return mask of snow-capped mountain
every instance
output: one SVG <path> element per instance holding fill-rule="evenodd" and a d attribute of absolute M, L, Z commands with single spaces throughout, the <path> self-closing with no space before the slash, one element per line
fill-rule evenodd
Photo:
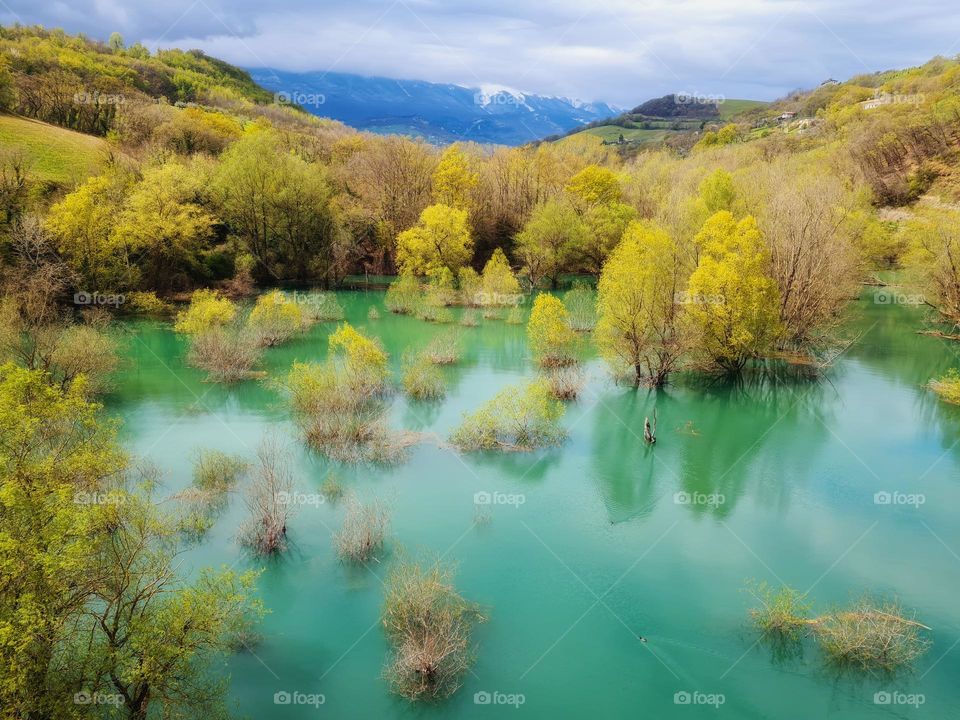
<path fill-rule="evenodd" d="M 360 129 L 383 133 L 399 133 L 423 137 L 431 142 L 446 143 L 459 140 L 516 145 L 563 133 L 589 122 L 617 115 L 621 110 L 603 103 L 588 103 L 565 98 L 541 96 L 498 85 L 488 84 L 474 87 L 338 73 L 295 73 L 255 67 L 250 72 L 256 82 L 277 95 L 279 99 L 299 105 L 314 114 L 335 119 Z"/>

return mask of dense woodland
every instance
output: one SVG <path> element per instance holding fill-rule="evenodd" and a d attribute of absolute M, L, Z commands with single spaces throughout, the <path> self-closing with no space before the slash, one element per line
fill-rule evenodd
<path fill-rule="evenodd" d="M 126 456 L 96 403 L 117 363 L 117 342 L 108 329 L 114 312 L 172 315 L 174 302 L 191 301 L 176 317 L 175 330 L 190 338 L 190 361 L 224 383 L 252 377 L 259 353 L 317 322 L 340 320 L 335 295 L 305 309 L 280 292 L 263 292 L 248 312 L 238 300 L 274 288 L 337 289 L 351 274 L 397 275 L 386 298 L 391 310 L 444 324 L 451 306 L 466 306 L 464 326 L 482 316 L 520 322 L 515 306 L 532 298 L 528 335 L 540 378 L 518 392 L 508 390 L 467 418 L 450 440 L 461 450 L 530 448 L 559 442 L 563 403 L 577 397 L 578 344 L 592 341 L 613 373 L 635 385 L 661 386 L 678 370 L 732 374 L 776 361 L 822 371 L 849 340 L 840 331 L 841 314 L 862 288 L 896 269 L 900 290 L 921 296 L 938 331 L 954 336 L 960 317 L 960 94 L 960 60 L 937 58 L 922 67 L 868 75 L 789 97 L 669 148 L 652 148 L 628 160 L 587 135 L 515 148 L 455 144 L 441 149 L 405 137 L 368 135 L 275 102 L 243 72 L 194 50 L 149 52 L 114 35 L 105 44 L 51 29 L 0 28 L 0 109 L 7 113 L 103 138 L 99 172 L 68 183 L 52 180 L 29 148 L 10 141 L 0 146 L 0 181 L 3 299 L 0 311 L 0 457 L 0 718 L 83 718 L 103 709 L 72 701 L 77 691 L 119 692 L 125 717 L 144 718 L 157 707 L 169 718 L 224 715 L 222 684 L 208 662 L 241 642 L 262 610 L 251 591 L 256 577 L 224 571 L 187 584 L 174 571 L 185 519 L 166 515 L 151 500 L 157 473 Z M 306 443 L 338 461 L 397 462 L 407 442 L 382 426 L 390 377 L 385 354 L 374 340 L 345 324 L 329 335 L 329 361 L 295 365 L 280 384 Z M 386 675 L 397 692 L 412 699 L 449 695 L 466 666 L 470 626 L 480 614 L 454 592 L 445 569 L 404 564 L 394 571 L 384 622 L 395 651 Z M 210 456 L 198 464 L 198 496 L 215 495 L 242 471 L 257 476 L 244 541 L 258 554 L 282 553 L 287 523 L 273 497 L 292 482 L 278 448 L 266 443 L 253 469 Z M 404 360 L 402 387 L 412 398 L 437 398 L 444 392 L 434 368 L 458 357 L 453 337 Z M 386 520 L 380 509 L 357 507 L 342 535 L 344 557 L 366 560 L 382 541 Z M 446 633 L 450 655 L 424 660 L 422 650 L 437 640 L 429 632 Z M 417 611 L 436 618 L 439 607 L 443 627 L 418 632 Z M 112 493 L 117 502 L 75 503 L 80 493 Z M 572 274 L 587 280 L 560 297 L 554 291 Z M 937 385 L 949 400 L 960 380 L 952 376 Z M 797 118 L 779 125 L 774 118 L 789 110 Z"/>

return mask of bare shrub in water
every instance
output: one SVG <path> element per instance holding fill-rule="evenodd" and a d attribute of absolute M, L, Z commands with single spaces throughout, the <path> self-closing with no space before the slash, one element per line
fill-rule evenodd
<path fill-rule="evenodd" d="M 257 453 L 257 462 L 252 480 L 245 493 L 244 500 L 250 516 L 241 529 L 241 540 L 259 554 L 268 555 L 283 552 L 286 548 L 287 523 L 292 511 L 291 499 L 294 487 L 293 473 L 289 455 L 276 437 L 268 436 L 262 441 Z"/>
<path fill-rule="evenodd" d="M 439 333 L 427 345 L 423 352 L 423 356 L 433 363 L 438 365 L 453 364 L 460 360 L 462 353 L 462 342 L 459 333 L 454 329 Z"/>
<path fill-rule="evenodd" d="M 545 376 L 549 384 L 553 396 L 559 400 L 571 401 L 577 398 L 584 384 L 583 374 L 578 366 L 566 366 L 546 369 Z"/>
<path fill-rule="evenodd" d="M 379 499 L 364 505 L 355 497 L 349 497 L 347 509 L 343 524 L 335 539 L 339 557 L 343 560 L 364 564 L 374 558 L 383 547 L 389 525 L 390 515 L 385 505 Z"/>
<path fill-rule="evenodd" d="M 460 325 L 467 327 L 475 327 L 479 325 L 479 321 L 477 315 L 477 311 L 471 308 L 464 311 L 460 320 Z"/>
<path fill-rule="evenodd" d="M 434 700 L 449 697 L 461 686 L 462 678 L 472 665 L 471 634 L 475 623 L 484 621 L 478 609 L 460 596 L 453 585 L 451 570 L 438 564 L 427 567 L 408 561 L 397 563 L 388 578 L 382 622 L 392 649 L 384 673 L 392 691 L 410 700 Z"/>
<path fill-rule="evenodd" d="M 189 364 L 207 372 L 207 381 L 230 383 L 250 378 L 254 375 L 253 369 L 260 359 L 262 353 L 261 344 L 256 334 L 235 328 L 213 327 L 191 337 L 187 360 Z"/>
<path fill-rule="evenodd" d="M 898 603 L 864 597 L 854 603 L 850 608 L 837 610 L 810 621 L 817 641 L 832 663 L 866 670 L 879 669 L 890 672 L 910 664 L 929 649 L 930 642 L 921 635 L 921 631 L 930 629 L 907 617 Z"/>
<path fill-rule="evenodd" d="M 763 607 L 751 609 L 750 614 L 756 626 L 766 635 L 779 640 L 798 641 L 809 634 L 814 638 L 831 663 L 837 666 L 869 671 L 879 670 L 892 672 L 909 665 L 926 652 L 931 642 L 920 633 L 931 629 L 909 617 L 897 602 L 863 597 L 848 608 L 839 608 L 818 617 L 808 617 L 811 607 L 805 595 L 786 587 L 774 590 L 765 584 L 761 584 L 751 591 Z"/>

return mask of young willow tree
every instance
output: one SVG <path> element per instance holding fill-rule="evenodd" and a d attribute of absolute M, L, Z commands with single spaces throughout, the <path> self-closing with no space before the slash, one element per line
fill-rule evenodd
<path fill-rule="evenodd" d="M 515 255 L 522 263 L 531 290 L 536 289 L 545 279 L 555 286 L 557 278 L 562 271 L 567 268 L 578 247 L 582 247 L 588 240 L 589 230 L 571 204 L 558 200 L 551 200 L 535 208 L 522 230 L 516 237 Z"/>
<path fill-rule="evenodd" d="M 720 211 L 707 220 L 695 241 L 702 249 L 698 266 L 691 276 L 687 293 L 682 297 L 696 333 L 697 349 L 708 364 L 729 372 L 739 372 L 749 359 L 761 356 L 772 349 L 780 334 L 779 307 L 779 293 L 773 279 L 768 275 L 769 255 L 755 220 L 749 216 L 738 222 L 729 211 Z"/>
<path fill-rule="evenodd" d="M 633 374 L 635 386 L 642 382 L 654 387 L 663 385 L 690 346 L 690 332 L 685 310 L 687 306 L 677 301 L 686 282 L 685 267 L 675 241 L 664 230 L 635 221 L 628 227 L 623 239 L 604 264 L 598 287 L 596 339 L 602 355 L 614 371 L 620 375 L 625 370 Z"/>
<path fill-rule="evenodd" d="M 579 268 L 595 274 L 599 273 L 605 259 L 619 241 L 630 222 L 636 219 L 637 213 L 633 207 L 623 202 L 623 193 L 620 179 L 617 174 L 608 168 L 590 165 L 572 177 L 568 183 L 566 189 L 587 230 L 573 247 Z"/>
<path fill-rule="evenodd" d="M 135 477 L 117 440 L 115 425 L 100 415 L 100 407 L 85 400 L 81 377 L 66 390 L 50 385 L 45 373 L 7 365 L 0 367 L 0 663 L 0 702 L 5 718 L 76 718 L 93 707 L 77 704 L 76 697 L 94 693 L 117 696 L 118 716 L 140 720 L 150 717 L 225 717 L 224 686 L 211 669 L 261 609 L 252 596 L 253 574 L 204 573 L 189 583 L 177 573 L 177 525 L 149 498 L 154 476 Z"/>
<path fill-rule="evenodd" d="M 402 274 L 409 274 L 419 277 L 429 276 L 445 269 L 455 276 L 461 268 L 469 263 L 473 255 L 473 246 L 466 211 L 442 204 L 436 204 L 424 209 L 416 226 L 401 233 L 397 239 L 397 262 Z"/>
<path fill-rule="evenodd" d="M 436 203 L 460 209 L 469 211 L 471 206 L 471 196 L 479 182 L 479 175 L 471 166 L 471 157 L 466 154 L 459 143 L 453 143 L 445 150 L 433 174 L 432 183 L 432 190 L 433 198 Z"/>
<path fill-rule="evenodd" d="M 562 301 L 555 296 L 545 293 L 541 293 L 536 296 L 527 327 L 527 332 L 531 349 L 536 360 L 542 367 L 559 367 L 569 365 L 575 362 L 578 339 L 569 322 L 569 315 Z"/>
<path fill-rule="evenodd" d="M 518 305 L 521 298 L 521 290 L 519 282 L 513 272 L 506 256 L 502 249 L 497 248 L 484 267 L 481 279 L 481 292 L 478 305 L 495 306 Z"/>
<path fill-rule="evenodd" d="M 325 166 L 309 162 L 286 146 L 283 137 L 276 131 L 260 128 L 249 131 L 225 151 L 213 180 L 213 192 L 221 215 L 257 262 L 257 276 L 272 281 L 292 279 L 301 283 L 312 277 L 329 284 L 342 273 L 347 253 L 345 236 L 334 200 L 334 189 Z"/>

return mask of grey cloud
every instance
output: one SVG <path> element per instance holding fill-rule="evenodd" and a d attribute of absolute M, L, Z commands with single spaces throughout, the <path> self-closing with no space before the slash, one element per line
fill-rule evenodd
<path fill-rule="evenodd" d="M 11 10 L 22 22 L 58 26 L 104 38 L 116 29 L 130 42 L 140 40 L 149 45 L 196 47 L 246 67 L 268 65 L 290 70 L 333 70 L 465 84 L 495 83 L 535 92 L 631 105 L 655 95 L 681 91 L 770 99 L 796 87 L 810 86 L 829 76 L 843 78 L 864 72 L 920 63 L 935 55 L 960 51 L 960 11 L 948 0 L 922 0 L 909 4 L 884 0 L 672 0 L 608 0 L 602 4 L 564 0 L 547 4 L 518 0 L 336 0 L 320 3 L 298 0 L 265 3 L 248 0 L 172 0 L 160 3 L 137 0 L 80 0 L 37 5 L 36 0 L 5 0 L 8 9 L 0 10 L 4 22 L 13 21 Z"/>

